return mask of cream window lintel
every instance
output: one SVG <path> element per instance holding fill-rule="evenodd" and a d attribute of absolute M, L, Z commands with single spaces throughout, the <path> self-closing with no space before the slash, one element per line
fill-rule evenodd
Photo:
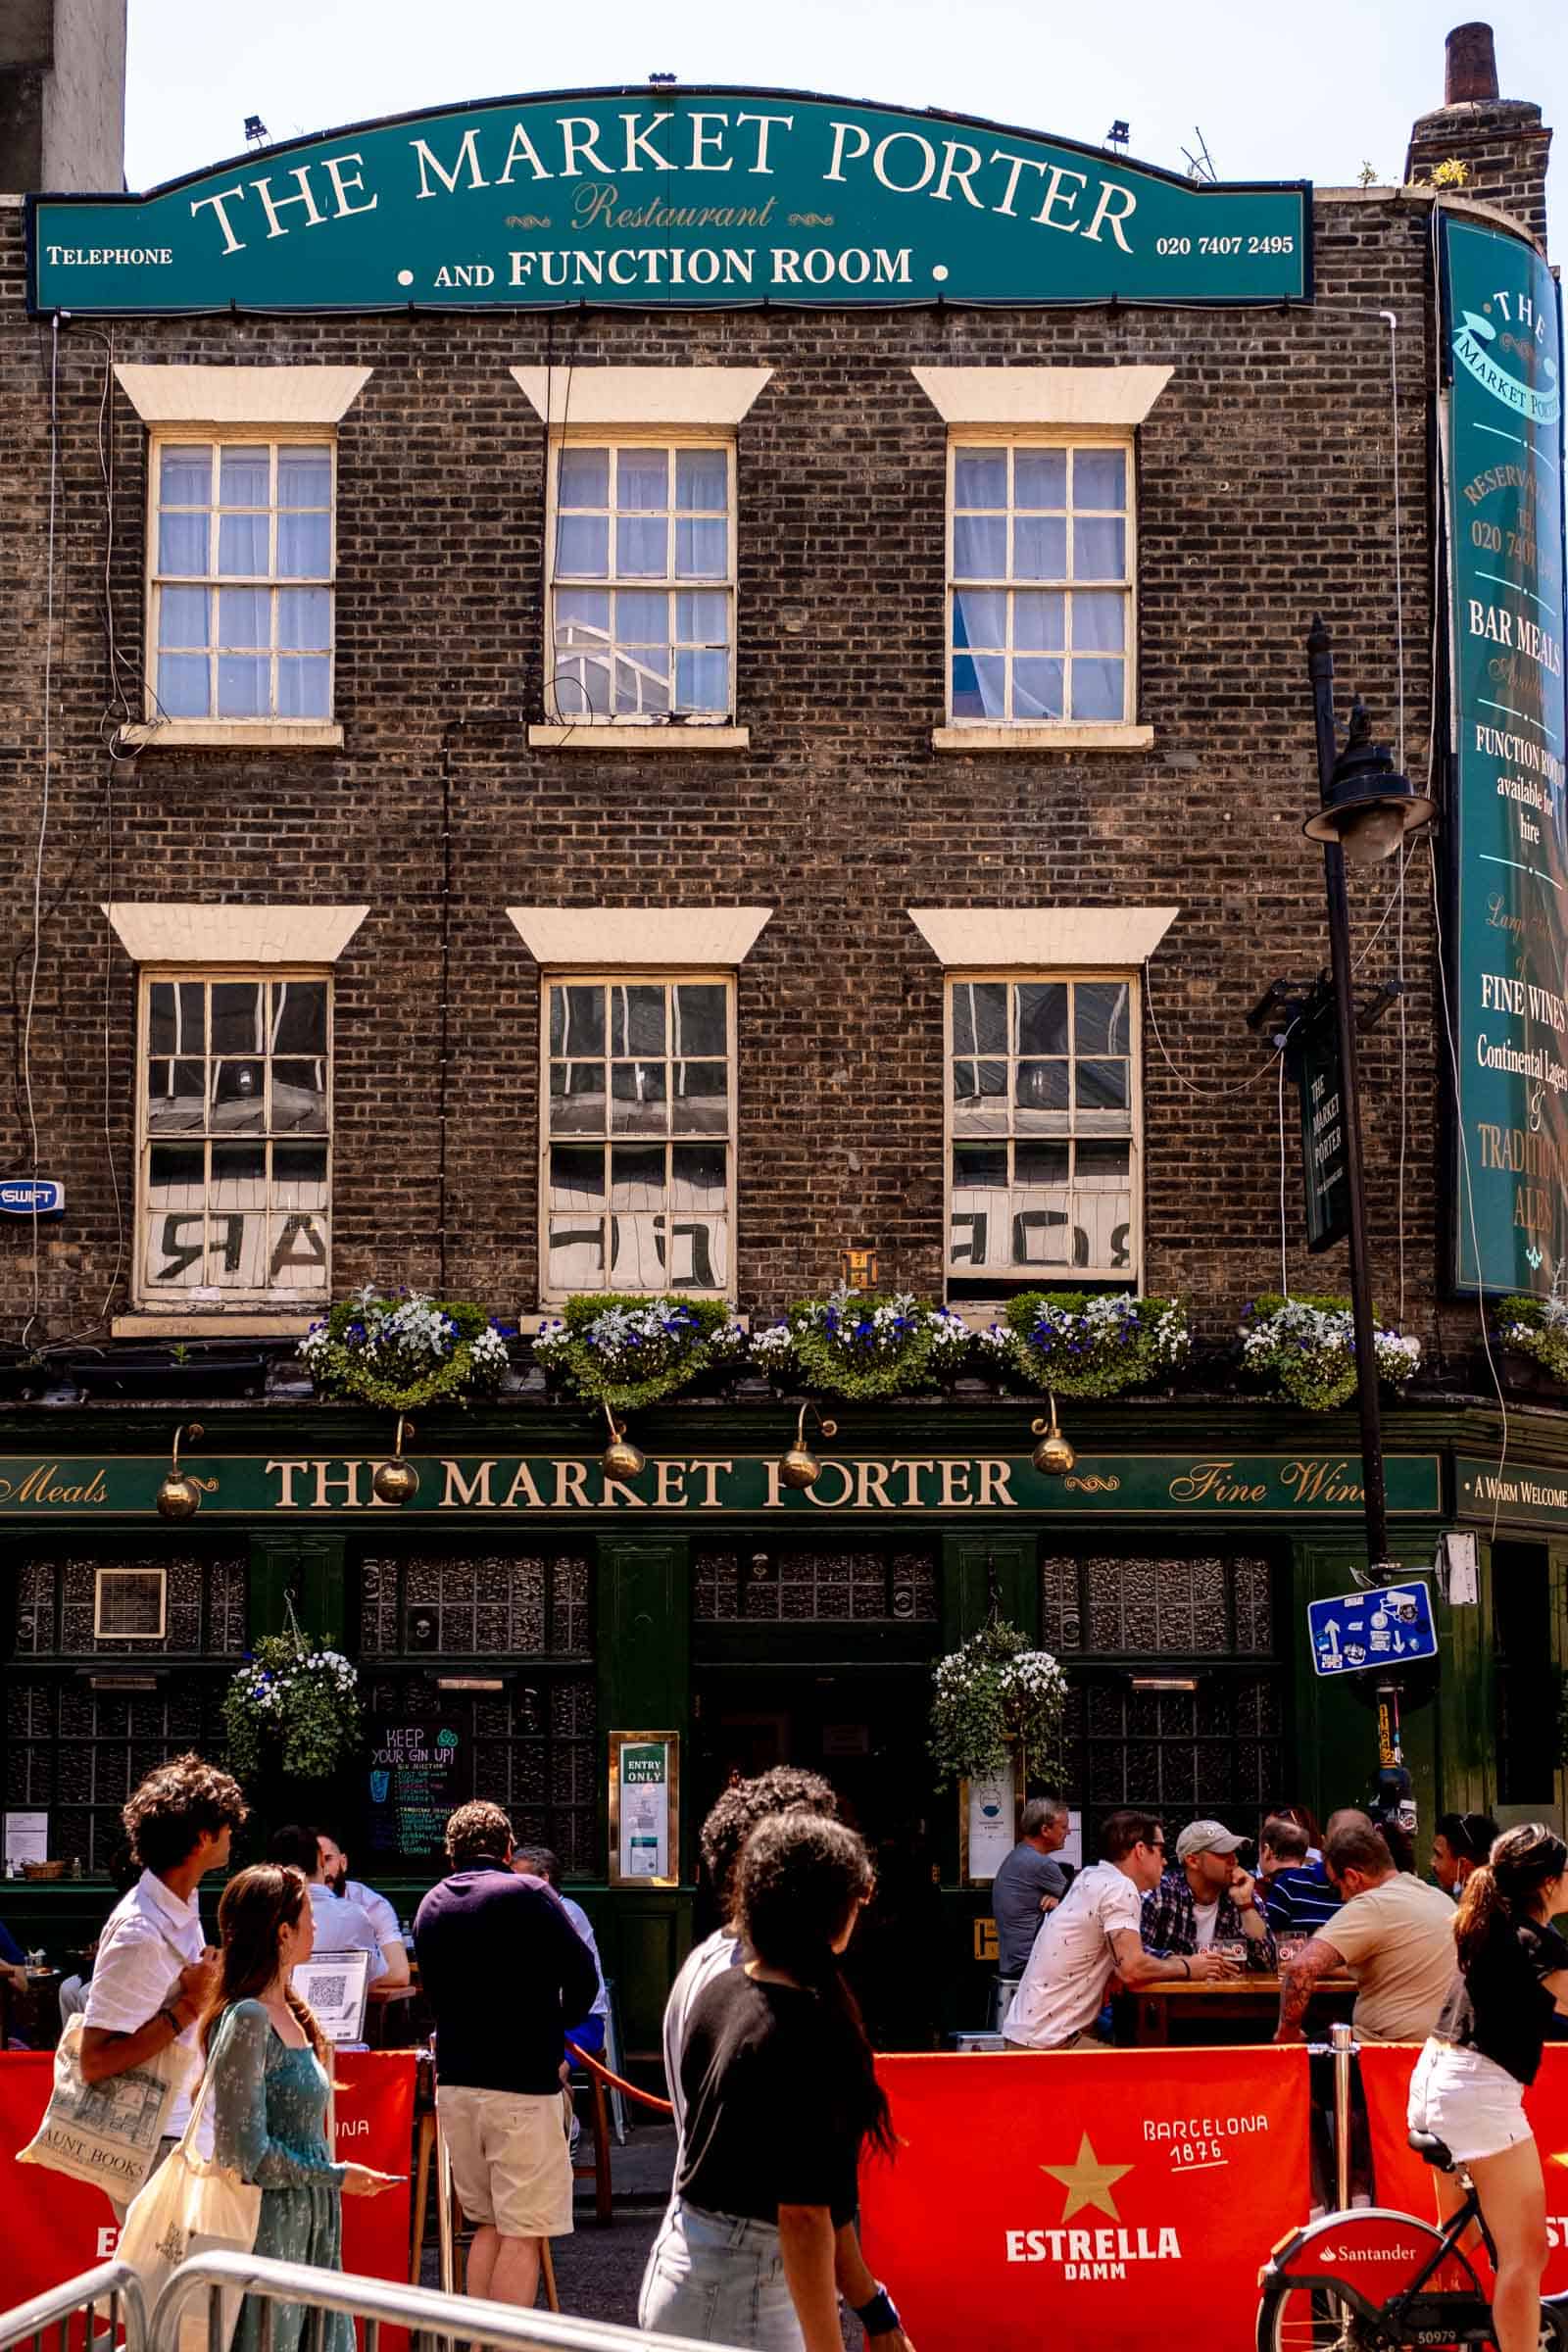
<path fill-rule="evenodd" d="M 121 726 L 117 744 L 135 751 L 263 748 L 272 751 L 333 750 L 342 748 L 345 739 L 343 724 L 333 721 L 250 720 L 236 721 L 210 718 L 149 720 Z"/>
<path fill-rule="evenodd" d="M 959 721 L 932 729 L 932 750 L 942 754 L 969 754 L 998 751 L 1009 754 L 1085 750 L 1147 751 L 1154 744 L 1153 726 L 1131 722 L 1066 722 L 1036 726 L 1015 722 L 997 723 L 980 720 L 969 722 Z"/>
<path fill-rule="evenodd" d="M 695 906 L 658 908 L 513 906 L 506 911 L 538 964 L 551 969 L 590 969 L 736 968 L 745 960 L 773 911 L 772 907 Z"/>
<path fill-rule="evenodd" d="M 750 727 L 708 723 L 699 719 L 632 722 L 601 717 L 586 718 L 574 723 L 537 723 L 527 726 L 527 745 L 534 749 L 633 752 L 708 752 L 749 749 Z"/>
<path fill-rule="evenodd" d="M 603 426 L 729 428 L 741 422 L 774 370 L 767 368 L 564 366 L 514 367 L 509 370 L 541 420 L 554 429 Z"/>
<path fill-rule="evenodd" d="M 283 427 L 337 424 L 368 382 L 372 368 L 332 366 L 206 366 L 117 364 L 115 376 L 144 421 L 150 424 L 187 424 Z"/>
<path fill-rule="evenodd" d="M 1133 427 L 1142 423 L 1175 372 L 1171 367 L 1130 364 L 1116 367 L 911 367 L 911 373 L 946 422 L 953 427 Z"/>
<path fill-rule="evenodd" d="M 328 965 L 338 960 L 370 909 L 366 906 L 270 904 L 243 905 L 178 902 L 106 902 L 102 908 L 131 959 L 139 964 L 246 965 Z"/>
<path fill-rule="evenodd" d="M 944 966 L 1053 970 L 1105 967 L 1129 968 L 1144 964 L 1152 956 L 1180 911 L 1180 907 L 1110 906 L 1020 908 L 973 907 L 908 907 L 906 912 Z"/>

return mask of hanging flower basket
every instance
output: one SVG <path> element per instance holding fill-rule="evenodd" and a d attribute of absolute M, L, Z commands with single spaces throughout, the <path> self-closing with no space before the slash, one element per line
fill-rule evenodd
<path fill-rule="evenodd" d="M 1527 1359 L 1557 1386 L 1568 1386 L 1568 1302 L 1553 1297 L 1514 1295 L 1503 1299 L 1494 1312 L 1493 1328 L 1494 1339 L 1504 1348 Z"/>
<path fill-rule="evenodd" d="M 817 1393 L 854 1399 L 885 1397 L 917 1392 L 954 1378 L 968 1360 L 973 1337 L 961 1317 L 946 1307 L 921 1303 L 910 1294 L 863 1293 L 841 1286 L 824 1298 L 797 1302 L 782 1322 L 753 1335 L 750 1355 L 779 1387 L 796 1384 Z"/>
<path fill-rule="evenodd" d="M 942 1781 L 971 1780 L 1003 1770 L 1011 1744 L 1021 1753 L 1029 1778 L 1060 1780 L 1063 1764 L 1063 1733 L 1068 1686 L 1061 1667 L 1050 1652 L 1030 1649 L 1026 1636 L 1012 1625 L 992 1622 L 939 1661 L 935 1669 L 928 1748 Z"/>
<path fill-rule="evenodd" d="M 1068 1292 L 1029 1292 L 1012 1298 L 1002 1320 L 978 1335 L 978 1354 L 988 1366 L 1034 1389 L 1069 1397 L 1105 1397 L 1153 1381 L 1176 1369 L 1190 1354 L 1191 1336 L 1184 1307 L 1177 1299 Z"/>
<path fill-rule="evenodd" d="M 327 1780 L 352 1760 L 362 1740 L 362 1712 L 357 1672 L 351 1660 L 297 1628 L 284 1634 L 261 1638 L 229 1685 L 222 1705 L 230 1765 L 242 1782 L 254 1785 L 269 1767 L 299 1780 Z"/>
<path fill-rule="evenodd" d="M 321 1396 L 353 1398 L 404 1413 L 441 1398 L 456 1401 L 496 1394 L 508 1370 L 507 1329 L 472 1302 L 442 1300 L 415 1291 L 385 1297 L 368 1285 L 331 1308 L 326 1319 L 314 1323 L 298 1347 Z"/>
<path fill-rule="evenodd" d="M 568 1299 L 564 1318 L 546 1324 L 534 1341 L 534 1355 L 551 1380 L 581 1399 L 621 1411 L 634 1410 L 686 1390 L 706 1374 L 739 1365 L 745 1354 L 746 1335 L 727 1302 L 666 1297 L 659 1299 L 590 1294 Z"/>
<path fill-rule="evenodd" d="M 1250 1376 L 1271 1385 L 1291 1400 L 1310 1410 L 1330 1410 L 1345 1404 L 1355 1395 L 1357 1382 L 1353 1321 L 1349 1301 L 1336 1297 L 1283 1297 L 1269 1293 L 1249 1303 L 1239 1330 L 1243 1367 Z M 1378 1377 L 1396 1389 L 1407 1383 L 1420 1365 L 1420 1341 L 1375 1326 L 1374 1343 Z"/>

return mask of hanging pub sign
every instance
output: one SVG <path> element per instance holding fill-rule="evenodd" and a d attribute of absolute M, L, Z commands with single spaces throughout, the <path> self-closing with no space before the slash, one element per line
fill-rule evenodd
<path fill-rule="evenodd" d="M 593 305 L 668 308 L 958 302 L 986 304 L 1289 302 L 1309 299 L 1309 191 L 1304 182 L 1216 185 L 1127 163 L 1115 154 L 965 119 L 784 92 L 626 89 L 507 101 L 393 118 L 259 150 L 142 196 L 28 198 L 29 308 L 35 313 L 290 312 Z"/>
<path fill-rule="evenodd" d="M 1323 990 L 1310 1001 L 1293 1039 L 1296 1080 L 1298 1092 L 1308 1250 L 1317 1254 L 1346 1238 L 1349 1228 L 1350 1192 L 1348 1168 L 1344 1088 L 1333 994 Z"/>
<path fill-rule="evenodd" d="M 1454 1188 L 1454 1280 L 1461 1289 L 1553 1294 L 1568 1263 L 1568 836 L 1564 808 L 1564 541 L 1561 468 L 1563 338 L 1558 288 L 1546 264 L 1521 236 L 1442 212 L 1445 368 L 1449 379 L 1446 417 L 1457 909 L 1452 975 L 1458 1062 Z"/>

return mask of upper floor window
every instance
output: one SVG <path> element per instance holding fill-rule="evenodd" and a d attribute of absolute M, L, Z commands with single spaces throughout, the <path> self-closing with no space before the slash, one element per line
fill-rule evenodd
<path fill-rule="evenodd" d="M 675 719 L 723 723 L 733 711 L 735 629 L 733 451 L 728 441 L 685 439 L 672 442 L 562 440 L 553 449 L 546 710 L 551 720 L 593 723 L 661 723 Z"/>
<path fill-rule="evenodd" d="M 723 1295 L 733 1291 L 734 1153 L 733 977 L 702 973 L 682 978 L 564 977 L 544 982 L 544 1102 L 542 1119 L 542 1290 L 550 1300 L 593 1291 L 662 1294 L 675 1290 Z"/>
<path fill-rule="evenodd" d="M 1134 716 L 1133 643 L 1134 518 L 1130 438 L 1052 440 L 963 435 L 950 445 L 949 711 L 952 721 L 1024 725 L 1130 723 Z"/>
<path fill-rule="evenodd" d="M 953 977 L 948 983 L 949 1208 L 948 1284 L 950 1296 L 986 1296 L 1063 1276 L 1135 1283 L 1140 1273 L 1140 1098 L 1136 980 L 1095 972 L 1092 976 Z"/>
<path fill-rule="evenodd" d="M 230 966 L 213 974 L 146 972 L 141 980 L 141 1103 L 136 1293 L 139 1304 L 169 1307 L 264 1301 L 293 1308 L 324 1302 L 329 1295 L 331 1080 L 330 979 L 322 973 L 246 972 Z"/>
<path fill-rule="evenodd" d="M 334 449 L 331 438 L 273 440 L 251 432 L 189 438 L 159 432 L 152 445 L 154 496 L 150 549 L 149 720 L 295 721 L 329 720 L 333 708 Z"/>

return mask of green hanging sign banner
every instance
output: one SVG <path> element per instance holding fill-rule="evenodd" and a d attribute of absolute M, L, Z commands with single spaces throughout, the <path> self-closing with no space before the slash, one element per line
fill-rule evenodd
<path fill-rule="evenodd" d="M 1568 821 L 1565 816 L 1562 324 L 1558 290 L 1549 268 L 1519 235 L 1443 213 L 1444 344 L 1451 379 L 1446 423 L 1458 916 L 1453 960 L 1458 1062 L 1453 1262 L 1457 1288 L 1553 1295 L 1568 1277 Z"/>
<path fill-rule="evenodd" d="M 760 90 L 634 88 L 510 100 L 388 119 L 254 151 L 144 196 L 28 198 L 28 308 L 35 314 L 374 311 L 415 307 L 537 309 L 584 304 L 667 309 L 810 305 L 1299 302 L 1310 298 L 1310 206 L 1306 183 L 1200 184 L 1096 150 L 956 117 Z"/>

